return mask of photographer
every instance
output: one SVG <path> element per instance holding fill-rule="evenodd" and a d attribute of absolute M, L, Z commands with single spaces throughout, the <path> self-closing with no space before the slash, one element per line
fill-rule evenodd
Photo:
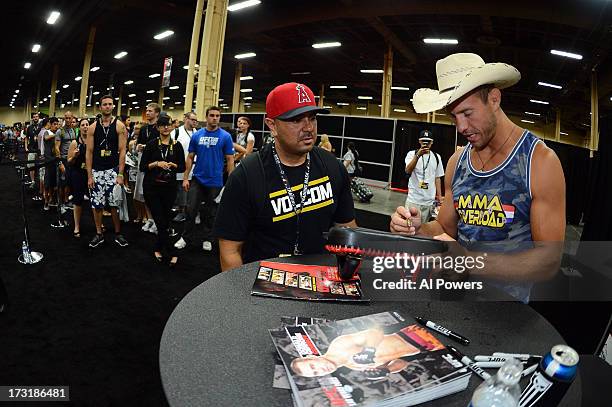
<path fill-rule="evenodd" d="M 420 148 L 417 150 L 412 150 L 407 153 L 405 160 L 406 168 L 406 172 L 409 176 L 408 188 L 408 192 L 405 205 L 406 208 L 416 207 L 420 212 L 422 224 L 428 222 L 432 216 L 435 201 L 441 202 L 442 191 L 441 188 L 441 177 L 444 176 L 444 170 L 441 158 L 437 153 L 430 151 L 433 144 L 433 139 L 429 130 L 422 130 L 419 138 Z"/>

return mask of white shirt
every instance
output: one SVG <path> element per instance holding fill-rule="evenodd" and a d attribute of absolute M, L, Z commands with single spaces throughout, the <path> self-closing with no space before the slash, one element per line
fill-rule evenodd
<path fill-rule="evenodd" d="M 430 205 L 434 203 L 436 192 L 435 179 L 444 176 L 444 169 L 442 161 L 439 154 L 431 152 L 420 157 L 409 179 L 407 201 L 420 205 Z M 411 162 L 417 152 L 413 150 L 407 153 L 405 160 L 406 167 Z M 428 189 L 423 189 L 420 185 L 422 181 L 428 184 Z M 436 161 L 436 155 L 438 159 Z"/>
<path fill-rule="evenodd" d="M 177 141 L 182 145 L 185 156 L 185 160 L 187 159 L 189 144 L 192 136 L 194 132 L 194 130 L 189 131 L 185 129 L 184 125 L 178 128 L 179 133 Z M 182 172 L 177 172 L 176 176 L 177 180 L 182 181 L 184 177 Z M 191 180 L 193 172 L 195 165 L 193 165 L 190 172 L 189 176 L 189 180 Z M 170 134 L 174 137 L 174 131 Z"/>
<path fill-rule="evenodd" d="M 240 133 L 237 135 L 236 142 L 238 144 L 242 147 L 246 148 L 249 142 L 255 142 L 255 138 L 253 134 L 249 131 L 247 135 Z"/>

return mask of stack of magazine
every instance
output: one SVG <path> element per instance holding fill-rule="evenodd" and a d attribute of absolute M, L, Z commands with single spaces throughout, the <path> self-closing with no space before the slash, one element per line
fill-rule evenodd
<path fill-rule="evenodd" d="M 325 322 L 319 319 L 295 319 L 295 326 L 288 318 L 283 318 L 281 327 L 269 331 L 286 374 L 286 382 L 278 367 L 275 371 L 274 387 L 283 387 L 282 382 L 289 384 L 295 405 L 302 406 L 408 406 L 422 403 L 464 390 L 468 385 L 470 373 L 464 365 L 453 356 L 437 338 L 410 318 L 405 317 L 397 312 L 386 312 L 351 319 Z M 304 321 L 315 323 L 307 325 L 298 325 Z"/>

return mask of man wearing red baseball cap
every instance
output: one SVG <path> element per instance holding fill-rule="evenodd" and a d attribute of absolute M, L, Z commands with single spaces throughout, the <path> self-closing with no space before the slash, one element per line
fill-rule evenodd
<path fill-rule="evenodd" d="M 265 122 L 274 138 L 274 142 L 265 145 L 260 151 L 245 158 L 228 179 L 215 223 L 214 233 L 219 239 L 220 256 L 222 271 L 234 268 L 248 262 L 287 255 L 323 253 L 325 243 L 323 235 L 332 225 L 356 226 L 349 178 L 346 169 L 332 154 L 315 146 L 317 137 L 317 113 L 330 113 L 316 105 L 313 92 L 305 85 L 297 83 L 285 83 L 272 90 L 267 97 Z"/>

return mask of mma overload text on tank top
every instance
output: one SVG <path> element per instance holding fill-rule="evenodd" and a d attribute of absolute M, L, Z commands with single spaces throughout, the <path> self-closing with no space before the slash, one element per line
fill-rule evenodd
<path fill-rule="evenodd" d="M 530 132 L 525 130 L 507 158 L 498 166 L 488 171 L 478 171 L 471 164 L 472 145 L 468 144 L 461 154 L 456 166 L 452 182 L 453 202 L 459 218 L 458 225 L 458 242 L 469 250 L 480 250 L 486 252 L 509 252 L 532 248 L 532 238 L 530 222 L 531 194 L 530 183 L 531 161 L 534 150 L 538 143 L 543 142 Z M 531 283 L 509 283 L 500 281 L 493 284 L 521 301 L 528 302 Z"/>
<path fill-rule="evenodd" d="M 101 121 L 97 121 L 94 134 L 93 159 L 93 163 L 92 168 L 97 171 L 107 170 L 119 166 L 118 137 L 116 123 L 117 119 L 115 117 L 108 127 L 103 127 Z"/>

